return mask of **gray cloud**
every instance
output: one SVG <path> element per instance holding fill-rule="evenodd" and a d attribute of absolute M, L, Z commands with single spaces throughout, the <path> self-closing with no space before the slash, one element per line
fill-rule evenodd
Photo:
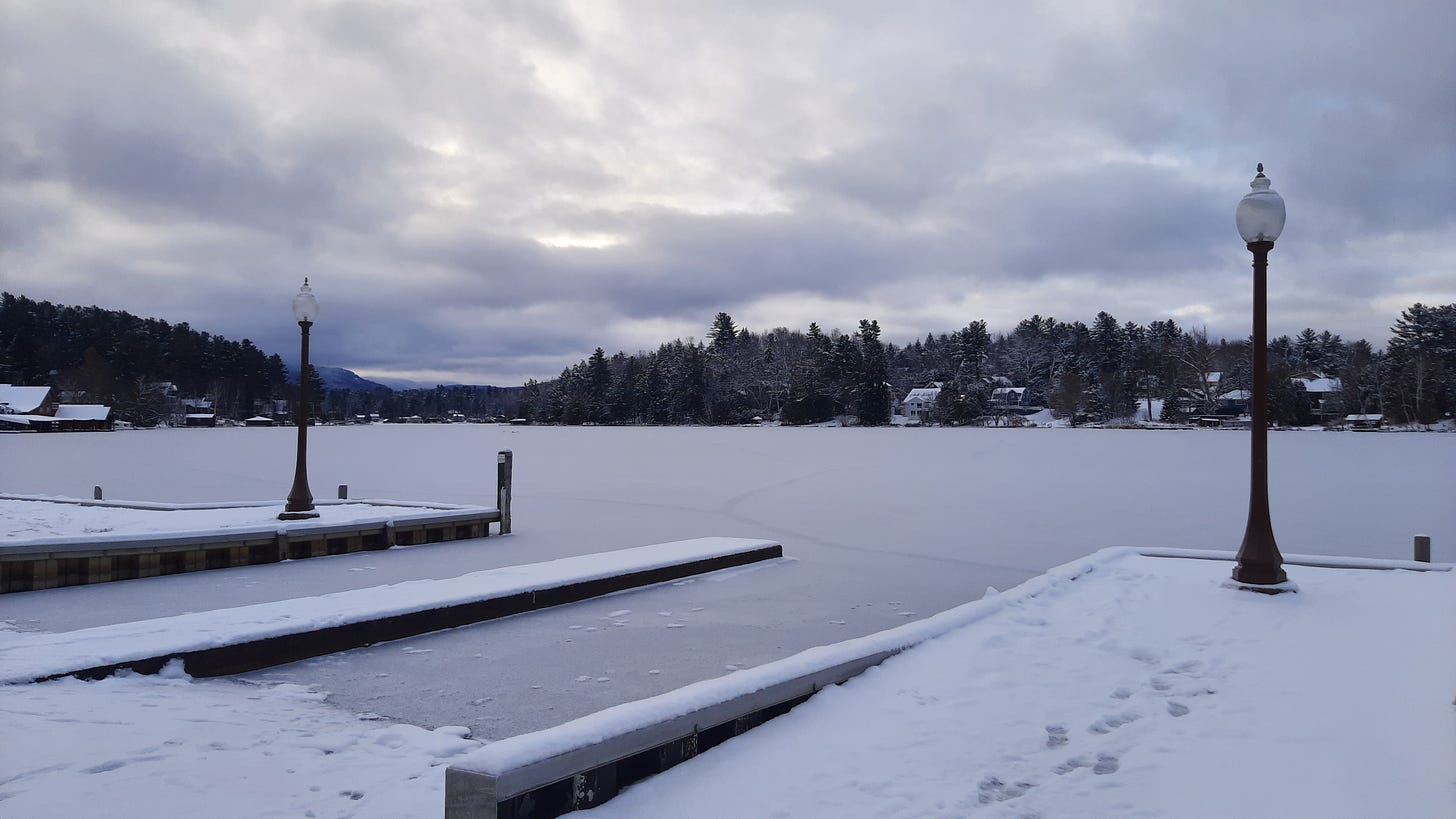
<path fill-rule="evenodd" d="M 286 354 L 296 341 L 286 305 L 302 276 L 312 277 L 325 308 L 314 342 L 321 361 L 381 373 L 503 384 L 552 375 L 597 347 L 634 350 L 704 329 L 718 309 L 753 328 L 817 318 L 830 327 L 876 316 L 898 342 L 986 317 L 1001 331 L 1031 312 L 1088 320 L 1099 308 L 1138 322 L 1171 316 L 1233 338 L 1247 333 L 1247 257 L 1232 230 L 1232 209 L 1260 160 L 1289 202 L 1290 222 L 1274 258 L 1270 321 L 1275 333 L 1313 326 L 1381 342 L 1401 303 L 1456 300 L 1456 91 L 1450 3 L 1084 4 L 1055 0 L 993 8 L 955 3 L 879 4 L 490 3 L 89 3 L 9 2 L 0 13 L 0 287 L 37 298 L 106 305 L 243 338 Z"/>

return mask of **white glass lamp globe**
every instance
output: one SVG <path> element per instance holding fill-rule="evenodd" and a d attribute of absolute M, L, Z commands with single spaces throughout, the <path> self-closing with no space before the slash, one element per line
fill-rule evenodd
<path fill-rule="evenodd" d="M 307 277 L 298 294 L 293 299 L 292 308 L 296 320 L 301 323 L 314 323 L 319 313 L 319 305 L 308 283 Z"/>
<path fill-rule="evenodd" d="M 1242 198 L 1236 209 L 1236 224 L 1239 232 L 1246 243 L 1264 241 L 1275 242 L 1284 228 L 1286 214 L 1285 205 L 1281 196 L 1270 188 L 1270 183 L 1263 173 L 1263 167 L 1261 162 L 1257 167 L 1257 174 L 1251 183 L 1251 191 Z"/>

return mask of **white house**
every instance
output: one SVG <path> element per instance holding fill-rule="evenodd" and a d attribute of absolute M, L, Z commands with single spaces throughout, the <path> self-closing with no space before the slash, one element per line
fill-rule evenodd
<path fill-rule="evenodd" d="M 912 423 L 922 423 L 926 421 L 935 404 L 941 387 L 924 388 L 912 389 L 905 397 L 902 402 L 903 414 L 909 418 Z"/>

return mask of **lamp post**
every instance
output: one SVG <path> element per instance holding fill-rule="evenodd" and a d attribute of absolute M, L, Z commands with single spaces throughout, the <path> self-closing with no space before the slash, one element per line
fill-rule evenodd
<path fill-rule="evenodd" d="M 309 363 L 309 333 L 312 324 L 319 314 L 319 306 L 306 277 L 300 290 L 293 300 L 292 309 L 301 331 L 301 352 L 299 376 L 299 398 L 295 413 L 297 428 L 297 449 L 294 481 L 288 496 L 285 509 L 278 517 L 282 520 L 294 520 L 318 517 L 308 484 L 306 464 L 307 430 L 310 422 L 308 381 Z"/>
<path fill-rule="evenodd" d="M 1285 223 L 1285 205 L 1279 194 L 1272 190 L 1260 163 L 1249 193 L 1239 202 L 1236 212 L 1236 225 L 1253 256 L 1254 280 L 1253 318 L 1253 379 L 1251 401 L 1251 482 L 1248 521 L 1232 577 L 1235 582 L 1246 588 L 1273 593 L 1282 590 L 1275 587 L 1288 581 L 1282 566 L 1282 556 L 1275 541 L 1270 518 L 1268 494 L 1267 403 L 1267 258 Z"/>

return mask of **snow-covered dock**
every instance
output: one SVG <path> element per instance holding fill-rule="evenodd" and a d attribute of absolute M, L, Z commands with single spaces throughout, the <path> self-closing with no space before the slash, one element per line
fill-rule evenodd
<path fill-rule="evenodd" d="M 602 805 L 595 813 L 616 817 L 678 817 L 687 804 L 710 805 L 714 816 L 960 816 L 979 809 L 995 816 L 1439 816 L 1456 809 L 1456 715 L 1450 707 L 1456 670 L 1456 579 L 1447 566 L 1363 561 L 1316 560 L 1327 568 L 1290 565 L 1301 593 L 1270 596 L 1228 588 L 1229 554 L 1108 549 L 1054 570 L 1017 588 L 889 631 L 829 646 L 492 744 L 455 761 L 446 775 L 446 819 L 546 816 Z M 774 721 L 726 743 L 759 713 L 783 701 L 808 701 Z M 858 678 L 808 697 L 838 677 Z"/>
<path fill-rule="evenodd" d="M 373 588 L 54 633 L 16 634 L 0 645 L 0 683 L 26 682 L 69 675 L 95 679 L 125 669 L 154 673 L 178 658 L 193 677 L 232 674 L 582 600 L 605 594 L 783 556 L 779 543 L 739 538 L 703 538 L 479 572 L 441 580 L 420 580 Z"/>

